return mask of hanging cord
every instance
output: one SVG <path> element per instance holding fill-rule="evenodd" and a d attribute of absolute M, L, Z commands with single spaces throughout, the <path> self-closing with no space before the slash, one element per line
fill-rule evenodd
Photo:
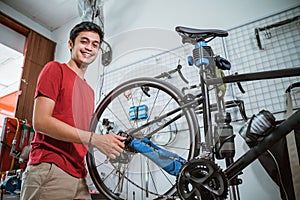
<path fill-rule="evenodd" d="M 278 177 L 280 184 L 285 196 L 286 200 L 289 200 L 287 193 L 285 188 L 281 177 L 282 177 L 281 172 L 280 174 L 280 169 L 278 163 L 276 159 L 269 149 L 268 148 L 267 152 L 271 157 L 273 160 L 276 166 L 277 171 L 278 173 Z"/>

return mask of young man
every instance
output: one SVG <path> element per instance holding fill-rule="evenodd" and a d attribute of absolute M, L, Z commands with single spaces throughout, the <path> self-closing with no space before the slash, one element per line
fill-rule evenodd
<path fill-rule="evenodd" d="M 33 116 L 33 126 L 36 132 L 34 139 L 31 144 L 32 149 L 29 158 L 28 165 L 22 176 L 21 199 L 25 200 L 62 199 L 68 200 L 75 199 L 91 199 L 85 179 L 87 172 L 84 163 L 84 158 L 87 152 L 87 144 L 91 145 L 97 148 L 103 153 L 113 159 L 120 155 L 124 147 L 123 140 L 126 138 L 113 134 L 100 135 L 92 133 L 88 131 L 92 114 L 94 110 L 94 94 L 92 89 L 86 82 L 84 78 L 88 65 L 92 63 L 97 57 L 101 41 L 104 34 L 99 26 L 91 22 L 82 22 L 74 27 L 70 33 L 70 40 L 68 41 L 71 57 L 68 63 L 61 63 L 53 61 L 46 64 L 39 76 L 36 89 Z"/>

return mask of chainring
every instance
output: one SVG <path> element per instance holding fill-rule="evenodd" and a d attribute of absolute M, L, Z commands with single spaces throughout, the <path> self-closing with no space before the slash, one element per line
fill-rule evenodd
<path fill-rule="evenodd" d="M 219 166 L 212 161 L 202 158 L 197 158 L 187 162 L 181 169 L 177 177 L 177 190 L 179 197 L 183 200 L 198 200 L 202 199 L 207 200 L 212 200 L 217 197 L 222 199 L 226 199 L 228 192 L 228 182 L 225 175 L 222 171 Z"/>

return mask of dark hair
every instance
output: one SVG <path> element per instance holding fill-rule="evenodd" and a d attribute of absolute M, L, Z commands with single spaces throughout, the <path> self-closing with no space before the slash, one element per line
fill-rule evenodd
<path fill-rule="evenodd" d="M 95 32 L 99 35 L 100 39 L 100 44 L 102 41 L 104 36 L 104 32 L 102 30 L 98 25 L 92 22 L 87 21 L 83 21 L 85 22 L 82 22 L 73 27 L 73 28 L 70 32 L 70 33 L 69 39 L 74 43 L 76 38 L 79 34 L 80 32 L 87 31 L 91 31 Z"/>

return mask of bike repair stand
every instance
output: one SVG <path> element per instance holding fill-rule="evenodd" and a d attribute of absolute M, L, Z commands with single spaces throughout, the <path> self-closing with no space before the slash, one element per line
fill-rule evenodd
<path fill-rule="evenodd" d="M 218 112 L 215 116 L 215 120 L 216 124 L 214 131 L 216 139 L 215 150 L 217 160 L 218 159 L 225 159 L 226 164 L 226 168 L 231 165 L 234 161 L 233 159 L 235 154 L 235 145 L 234 140 L 235 136 L 233 133 L 233 127 L 230 125 L 231 121 L 231 117 L 230 113 L 226 112 L 225 116 L 219 113 Z M 242 180 L 236 176 L 236 177 L 232 178 L 228 183 L 230 190 L 230 199 L 233 200 L 239 200 L 240 198 L 239 194 L 238 185 L 242 183 Z"/>
<path fill-rule="evenodd" d="M 225 93 L 221 87 L 215 86 L 216 97 L 218 112 L 215 116 L 216 125 L 214 128 L 214 133 L 212 130 L 212 121 L 210 105 L 209 94 L 209 87 L 205 84 L 207 79 L 211 78 L 215 78 L 217 75 L 217 67 L 215 61 L 214 54 L 210 46 L 203 40 L 198 42 L 195 46 L 193 52 L 193 56 L 192 61 L 194 62 L 189 62 L 189 64 L 193 63 L 195 65 L 200 69 L 201 91 L 204 98 L 203 107 L 204 125 L 204 129 L 207 147 L 212 150 L 211 151 L 216 153 L 216 159 L 225 159 L 226 167 L 227 167 L 233 163 L 233 159 L 235 154 L 235 150 L 233 129 L 231 125 L 231 118 L 230 113 L 225 111 L 225 106 L 223 97 Z M 229 180 L 230 192 L 230 200 L 240 200 L 238 186 L 243 181 L 237 177 L 232 178 L 234 179 Z M 223 92 L 223 96 L 219 94 Z M 191 58 L 188 60 L 191 61 Z"/>

